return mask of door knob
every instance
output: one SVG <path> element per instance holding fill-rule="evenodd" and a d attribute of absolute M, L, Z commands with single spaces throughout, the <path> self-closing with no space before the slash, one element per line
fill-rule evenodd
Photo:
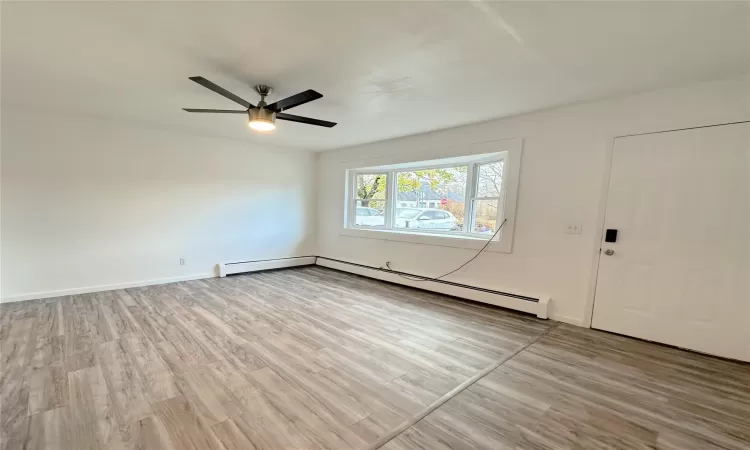
<path fill-rule="evenodd" d="M 612 256 L 615 252 L 614 250 L 610 249 L 605 249 L 604 254 L 608 256 Z"/>

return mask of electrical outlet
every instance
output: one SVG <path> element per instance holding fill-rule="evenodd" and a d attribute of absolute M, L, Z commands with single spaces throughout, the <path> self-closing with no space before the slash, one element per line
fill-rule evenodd
<path fill-rule="evenodd" d="M 582 224 L 578 223 L 574 223 L 572 224 L 568 224 L 565 230 L 566 235 L 567 234 L 581 234 L 582 232 Z"/>
<path fill-rule="evenodd" d="M 180 265 L 185 265 L 186 262 L 184 258 L 180 258 L 179 261 Z"/>

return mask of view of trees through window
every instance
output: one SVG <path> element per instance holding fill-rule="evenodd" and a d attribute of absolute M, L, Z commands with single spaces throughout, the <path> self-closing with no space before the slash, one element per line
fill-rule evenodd
<path fill-rule="evenodd" d="M 391 201 L 394 206 L 393 227 L 445 232 L 465 232 L 491 234 L 495 231 L 498 208 L 502 188 L 503 160 L 474 166 L 474 185 L 467 188 L 470 175 L 469 166 L 465 165 L 393 172 L 377 174 L 356 174 L 356 207 L 355 222 L 357 226 L 381 228 L 385 227 L 385 208 Z M 392 199 L 387 198 L 388 173 L 396 177 L 396 192 L 388 194 Z M 469 211 L 471 205 L 472 216 L 470 222 L 466 215 Z"/>
<path fill-rule="evenodd" d="M 356 200 L 355 223 L 357 226 L 377 228 L 383 228 L 385 225 L 385 218 L 384 213 L 386 206 L 386 194 L 387 174 L 357 174 L 356 179 Z"/>
<path fill-rule="evenodd" d="M 473 202 L 473 212 L 474 216 L 472 233 L 494 234 L 497 226 L 498 209 L 500 202 L 502 187 L 502 177 L 504 166 L 504 160 L 491 163 L 478 165 L 477 173 L 476 194 Z"/>

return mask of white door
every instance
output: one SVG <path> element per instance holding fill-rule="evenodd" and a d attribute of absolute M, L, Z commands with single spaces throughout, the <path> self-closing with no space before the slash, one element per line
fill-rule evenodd
<path fill-rule="evenodd" d="M 605 223 L 605 229 L 618 229 L 616 243 L 603 242 L 597 284 L 592 327 L 730 358 L 750 361 L 750 204 L 750 123 L 735 124 L 620 138 L 615 141 Z"/>

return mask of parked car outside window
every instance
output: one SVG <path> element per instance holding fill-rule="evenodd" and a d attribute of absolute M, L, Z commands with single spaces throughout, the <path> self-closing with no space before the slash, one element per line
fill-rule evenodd
<path fill-rule="evenodd" d="M 431 208 L 398 208 L 396 213 L 395 224 L 395 228 L 405 228 L 446 231 L 458 230 L 458 221 L 452 213 L 443 210 Z"/>
<path fill-rule="evenodd" d="M 359 226 L 376 227 L 380 226 L 384 226 L 385 222 L 385 218 L 381 211 L 374 208 L 366 207 L 356 207 L 356 211 L 355 224 Z"/>

